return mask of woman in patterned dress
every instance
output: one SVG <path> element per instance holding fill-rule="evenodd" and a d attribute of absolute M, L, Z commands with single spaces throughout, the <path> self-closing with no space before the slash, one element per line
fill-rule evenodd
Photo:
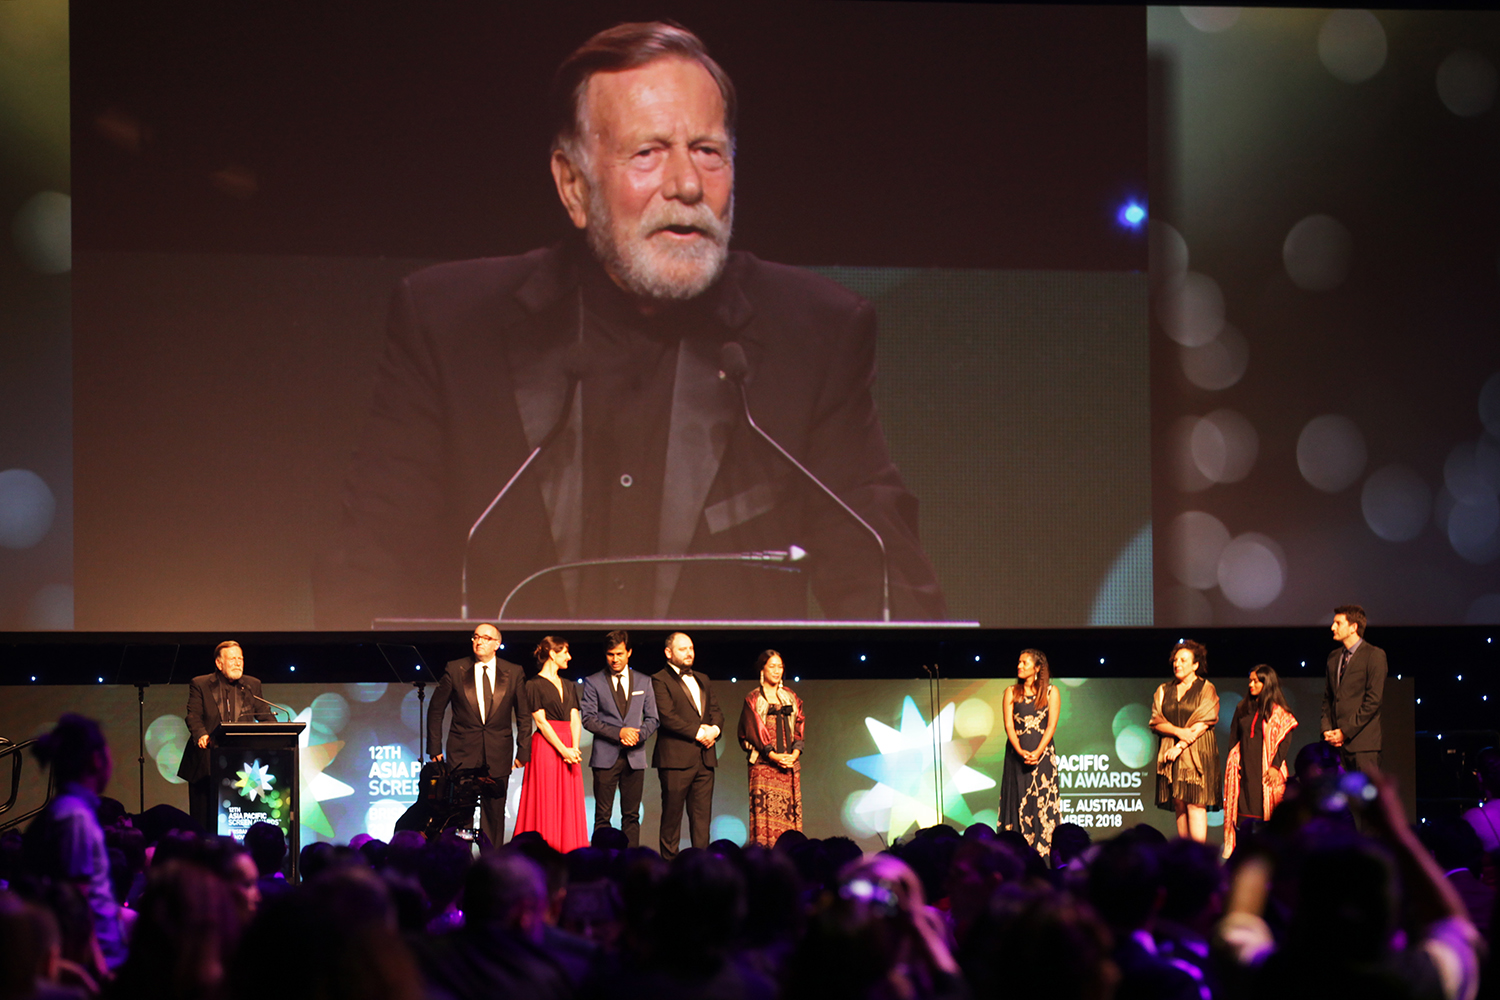
<path fill-rule="evenodd" d="M 1246 833 L 1268 819 L 1284 795 L 1289 772 L 1286 761 L 1287 738 L 1298 725 L 1283 694 L 1276 671 L 1263 663 L 1252 669 L 1248 678 L 1247 695 L 1236 708 L 1229 730 L 1231 744 L 1226 761 L 1224 788 L 1224 841 L 1222 854 L 1226 859 L 1232 855 L 1242 823 Z"/>
<path fill-rule="evenodd" d="M 1207 813 L 1221 808 L 1221 782 L 1215 731 L 1219 713 L 1219 700 L 1215 687 L 1202 676 L 1206 663 L 1206 647 L 1187 639 L 1172 648 L 1173 681 L 1160 685 L 1155 693 L 1150 727 L 1160 734 L 1157 762 L 1156 805 L 1175 813 L 1178 836 L 1202 842 L 1207 840 Z"/>
<path fill-rule="evenodd" d="M 749 834 L 751 842 L 770 848 L 787 830 L 801 830 L 800 758 L 803 746 L 805 714 L 802 699 L 783 685 L 784 666 L 780 653 L 767 649 L 755 660 L 760 682 L 745 698 L 738 728 L 739 739 L 749 758 Z"/>
<path fill-rule="evenodd" d="M 998 824 L 1002 830 L 1019 830 L 1044 861 L 1049 861 L 1052 835 L 1059 820 L 1060 805 L 1057 760 L 1053 739 L 1060 707 L 1060 695 L 1057 688 L 1050 684 L 1050 669 L 1045 655 L 1038 650 L 1028 648 L 1019 655 L 1016 683 L 1005 690 L 1002 707 L 1008 743 L 1002 777 Z"/>

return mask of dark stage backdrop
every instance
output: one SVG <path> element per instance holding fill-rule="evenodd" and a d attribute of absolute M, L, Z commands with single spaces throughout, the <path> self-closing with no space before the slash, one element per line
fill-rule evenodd
<path fill-rule="evenodd" d="M 925 682 L 860 680 L 790 683 L 805 699 L 808 717 L 803 772 L 804 827 L 810 837 L 847 836 L 874 850 L 920 825 L 995 823 L 1006 743 L 1000 708 L 1009 679 L 945 681 L 934 700 Z M 308 725 L 302 757 L 303 840 L 347 841 L 361 831 L 388 840 L 394 821 L 415 798 L 419 726 L 416 690 L 382 682 L 321 685 L 275 683 L 265 685 L 266 696 Z M 1084 826 L 1098 839 L 1143 821 L 1174 836 L 1173 815 L 1154 806 L 1155 737 L 1146 729 L 1156 678 L 1058 679 L 1062 702 L 1057 734 L 1064 820 Z M 138 809 L 136 691 L 127 685 L 8 687 L 0 716 L 0 732 L 30 735 L 45 729 L 64 710 L 82 711 L 103 721 L 116 759 L 116 775 L 107 793 Z M 188 734 L 182 716 L 187 687 L 177 684 L 146 689 L 146 804 L 165 802 L 186 809 L 186 789 L 174 776 Z M 1387 682 L 1382 717 L 1385 767 L 1397 777 L 1408 810 L 1415 815 L 1414 681 L 1392 677 Z M 746 757 L 732 740 L 721 741 L 711 836 L 743 842 L 747 821 Z M 1300 725 L 1292 734 L 1289 757 L 1317 736 L 1322 681 L 1289 677 L 1283 686 Z M 731 734 L 750 683 L 747 678 L 717 678 L 713 687 Z M 1218 678 L 1222 708 L 1217 732 L 1221 756 L 1227 752 L 1227 729 L 1244 682 L 1237 678 Z M 654 847 L 659 818 L 659 787 L 654 771 L 648 773 L 643 816 L 643 843 Z M 29 765 L 20 810 L 40 802 L 40 774 Z M 1221 836 L 1222 813 L 1211 813 L 1210 840 Z M 511 824 L 518 799 L 515 783 L 507 802 Z M 940 793 L 934 759 L 942 761 Z"/>

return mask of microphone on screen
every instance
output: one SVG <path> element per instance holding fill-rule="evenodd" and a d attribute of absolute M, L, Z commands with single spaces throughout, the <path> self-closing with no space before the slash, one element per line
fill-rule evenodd
<path fill-rule="evenodd" d="M 469 529 L 464 546 L 461 577 L 461 618 L 469 619 L 469 608 L 467 574 L 471 546 L 476 533 L 511 488 L 542 452 L 560 436 L 571 415 L 578 386 L 589 370 L 589 352 L 581 340 L 574 340 L 564 353 L 563 368 L 567 383 L 567 389 L 558 416 L 549 431 L 525 458 Z"/>
<path fill-rule="evenodd" d="M 754 432 L 830 499 L 873 538 L 880 551 L 882 570 L 882 620 L 891 621 L 890 603 L 889 562 L 885 543 L 879 532 L 855 511 L 819 478 L 757 424 L 751 411 L 745 383 L 751 369 L 743 346 L 735 341 L 724 343 L 720 353 L 720 369 L 724 377 L 737 387 L 745 420 Z"/>

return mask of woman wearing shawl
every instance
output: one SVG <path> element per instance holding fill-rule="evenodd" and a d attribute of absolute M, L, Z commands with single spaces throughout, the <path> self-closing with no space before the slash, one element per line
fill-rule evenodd
<path fill-rule="evenodd" d="M 1207 838 L 1207 811 L 1221 809 L 1220 773 L 1215 733 L 1219 710 L 1219 699 L 1215 687 L 1201 675 L 1206 667 L 1206 647 L 1187 639 L 1174 646 L 1171 659 L 1174 681 L 1160 685 L 1155 692 L 1150 726 L 1160 737 L 1157 759 L 1156 805 L 1175 812 L 1178 836 L 1204 842 Z"/>
<path fill-rule="evenodd" d="M 1247 697 L 1238 705 L 1230 725 L 1231 747 L 1227 755 L 1224 788 L 1224 836 L 1223 857 L 1228 858 L 1233 852 L 1241 823 L 1249 830 L 1268 819 L 1283 797 L 1288 776 L 1286 738 L 1297 725 L 1281 690 L 1276 671 L 1264 663 L 1250 671 Z"/>
<path fill-rule="evenodd" d="M 767 649 L 755 660 L 760 682 L 744 700 L 738 730 L 739 740 L 749 758 L 749 835 L 751 842 L 767 847 L 772 847 L 783 832 L 801 829 L 800 760 L 803 746 L 805 717 L 802 699 L 783 685 L 784 664 L 778 652 Z"/>

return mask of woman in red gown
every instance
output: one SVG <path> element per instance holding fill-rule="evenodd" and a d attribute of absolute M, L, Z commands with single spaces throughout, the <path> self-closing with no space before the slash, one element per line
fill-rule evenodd
<path fill-rule="evenodd" d="M 588 845 L 580 744 L 582 726 L 576 684 L 564 681 L 558 673 L 566 669 L 571 657 L 566 641 L 546 635 L 534 651 L 541 673 L 525 682 L 525 697 L 535 725 L 530 758 L 523 779 L 515 831 L 537 830 L 552 847 L 564 853 Z"/>

